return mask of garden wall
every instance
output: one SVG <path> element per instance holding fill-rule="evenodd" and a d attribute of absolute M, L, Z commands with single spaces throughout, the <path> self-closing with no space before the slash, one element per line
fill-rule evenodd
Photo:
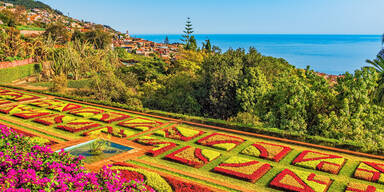
<path fill-rule="evenodd" d="M 4 69 L 7 68 L 20 66 L 25 65 L 32 64 L 34 62 L 33 58 L 29 58 L 27 59 L 14 61 L 6 62 L 0 62 L 0 69 Z"/>
<path fill-rule="evenodd" d="M 41 64 L 25 64 L 21 62 L 17 62 L 14 67 L 0 68 L 0 83 L 9 83 L 13 81 L 27 77 L 35 74 L 41 72 Z M 2 66 L 1 64 L 0 62 L 0 66 Z"/>

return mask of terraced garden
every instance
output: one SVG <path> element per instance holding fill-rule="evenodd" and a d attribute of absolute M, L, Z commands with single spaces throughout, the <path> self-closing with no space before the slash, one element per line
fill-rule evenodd
<path fill-rule="evenodd" d="M 0 88 L 0 123 L 11 127 L 27 135 L 41 137 L 47 139 L 55 150 L 60 150 L 94 140 L 98 136 L 102 135 L 112 142 L 133 148 L 132 150 L 86 165 L 90 170 L 96 170 L 107 164 L 112 164 L 114 169 L 120 170 L 125 177 L 135 179 L 145 179 L 148 186 L 156 191 L 286 191 L 309 192 L 384 192 L 384 157 L 379 156 L 367 155 L 276 138 L 231 130 L 145 114 L 109 107 L 79 102 L 61 98 L 6 88 Z"/>

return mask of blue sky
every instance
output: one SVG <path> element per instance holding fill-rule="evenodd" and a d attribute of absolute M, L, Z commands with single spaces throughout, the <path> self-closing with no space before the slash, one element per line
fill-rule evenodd
<path fill-rule="evenodd" d="M 186 18 L 191 16 L 196 33 L 205 34 L 234 34 L 238 33 L 245 34 L 380 34 L 384 32 L 384 23 L 383 14 L 384 0 L 188 0 L 72 0 L 40 0 L 59 10 L 75 18 L 109 25 L 119 31 L 128 31 L 132 34 L 177 34 L 182 32 Z"/>

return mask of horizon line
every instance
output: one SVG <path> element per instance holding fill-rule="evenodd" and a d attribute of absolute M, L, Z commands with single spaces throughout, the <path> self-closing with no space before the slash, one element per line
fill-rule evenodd
<path fill-rule="evenodd" d="M 299 33 L 196 33 L 192 35 L 369 35 L 382 36 L 382 34 L 362 34 L 344 33 L 346 34 L 340 33 Z M 181 35 L 184 33 L 134 33 L 129 35 L 132 35 L 130 36 L 137 35 Z"/>

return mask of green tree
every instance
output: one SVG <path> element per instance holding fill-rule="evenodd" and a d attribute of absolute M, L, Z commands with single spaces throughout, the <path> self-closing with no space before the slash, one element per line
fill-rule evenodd
<path fill-rule="evenodd" d="M 384 102 L 384 58 L 381 56 L 377 56 L 377 58 L 373 60 L 366 60 L 367 63 L 372 65 L 375 68 L 379 75 L 378 84 L 376 91 L 375 98 L 374 96 L 374 101 L 379 104 L 383 104 Z"/>
<path fill-rule="evenodd" d="M 202 51 L 203 50 L 207 52 L 212 52 L 212 46 L 210 40 L 209 39 L 205 41 L 207 43 L 203 43 Z"/>
<path fill-rule="evenodd" d="M 194 31 L 193 32 L 192 22 L 190 18 L 191 17 L 187 17 L 187 19 L 184 30 L 183 33 L 184 31 L 184 35 L 182 35 L 183 39 L 182 40 L 181 38 L 182 42 L 184 42 L 185 45 L 188 45 L 190 41 L 190 38 Z"/>
<path fill-rule="evenodd" d="M 169 40 L 168 35 L 165 37 L 164 44 L 168 44 L 167 45 L 169 44 Z"/>
<path fill-rule="evenodd" d="M 85 33 L 85 38 L 87 41 L 95 46 L 95 48 L 100 49 L 104 49 L 110 46 L 112 42 L 112 35 L 108 32 L 104 31 L 102 26 L 98 26 L 100 27 L 96 27 L 96 29 Z"/>
<path fill-rule="evenodd" d="M 50 25 L 49 25 L 45 32 L 44 31 L 44 36 L 48 38 L 49 37 L 51 37 L 53 41 L 54 41 L 60 44 L 64 44 L 70 40 L 71 36 L 69 32 L 66 28 L 64 24 L 60 23 L 54 23 Z"/>

